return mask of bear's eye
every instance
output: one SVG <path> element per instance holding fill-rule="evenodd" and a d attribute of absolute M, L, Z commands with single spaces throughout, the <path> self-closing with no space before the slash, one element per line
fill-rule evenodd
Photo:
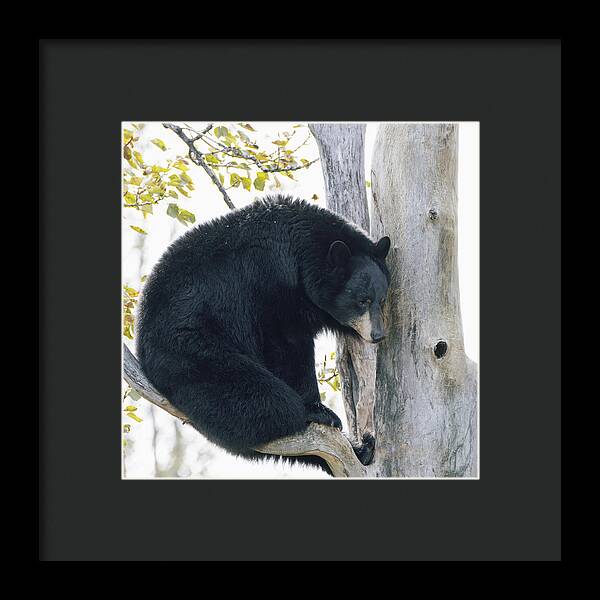
<path fill-rule="evenodd" d="M 371 299 L 367 298 L 361 299 L 359 303 L 362 305 L 366 305 L 371 303 L 372 302 Z"/>

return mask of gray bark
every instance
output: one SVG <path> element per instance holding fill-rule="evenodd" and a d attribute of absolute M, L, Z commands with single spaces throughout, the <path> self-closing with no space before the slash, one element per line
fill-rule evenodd
<path fill-rule="evenodd" d="M 369 230 L 369 217 L 364 166 L 364 148 L 365 124 L 309 124 L 310 129 L 317 142 L 323 171 L 327 207 L 360 227 L 368 234 Z M 361 442 L 363 434 L 368 433 L 374 434 L 374 419 L 373 410 L 375 391 L 375 371 L 377 348 L 350 337 L 341 335 L 337 339 L 336 357 L 342 384 L 342 393 L 349 429 L 349 434 L 356 444 Z"/>
<path fill-rule="evenodd" d="M 123 377 L 131 387 L 147 400 L 185 423 L 187 422 L 187 417 L 167 400 L 148 380 L 143 372 L 137 359 L 125 344 L 123 346 Z"/>
<path fill-rule="evenodd" d="M 387 261 L 391 274 L 391 284 L 385 311 L 387 338 L 377 347 L 375 364 L 369 346 L 362 346 L 369 355 L 361 357 L 359 348 L 353 348 L 350 356 L 343 350 L 338 352 L 345 404 L 351 428 L 371 427 L 368 418 L 361 425 L 352 414 L 352 407 L 362 407 L 362 414 L 374 414 L 376 444 L 375 459 L 366 472 L 369 477 L 460 477 L 477 475 L 477 366 L 465 356 L 460 308 L 457 256 L 457 205 L 456 186 L 457 164 L 457 127 L 453 125 L 411 125 L 384 124 L 380 126 L 373 158 L 371 228 L 365 221 L 365 195 L 362 149 L 364 128 L 358 125 L 310 125 L 320 147 L 328 207 L 370 232 L 373 240 L 389 235 L 393 243 Z"/>
<path fill-rule="evenodd" d="M 477 476 L 477 366 L 465 355 L 460 307 L 457 254 L 457 126 L 448 124 L 382 124 L 379 129 L 372 162 L 372 231 L 375 236 L 388 234 L 393 242 L 388 261 L 393 282 L 386 307 L 388 336 L 378 349 L 376 388 L 376 417 L 377 447 L 375 463 L 370 467 L 370 473 L 378 476 L 445 477 Z M 444 342 L 448 347 L 441 357 L 436 356 L 436 344 L 440 355 Z"/>

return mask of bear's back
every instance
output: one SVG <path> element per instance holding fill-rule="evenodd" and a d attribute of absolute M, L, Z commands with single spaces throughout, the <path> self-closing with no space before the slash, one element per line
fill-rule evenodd
<path fill-rule="evenodd" d="M 274 298 L 279 298 L 279 310 L 296 310 L 304 303 L 304 295 L 299 299 L 299 278 L 302 270 L 326 277 L 326 259 L 328 246 L 337 239 L 343 240 L 358 254 L 371 252 L 372 243 L 364 233 L 337 215 L 306 201 L 284 196 L 273 196 L 258 200 L 247 206 L 190 229 L 171 244 L 152 270 L 143 290 L 138 315 L 138 347 L 159 343 L 179 332 L 198 328 L 214 322 L 218 330 L 225 321 L 230 329 L 235 329 L 238 316 L 244 327 L 253 319 L 260 318 L 263 308 L 265 313 L 272 309 Z"/>

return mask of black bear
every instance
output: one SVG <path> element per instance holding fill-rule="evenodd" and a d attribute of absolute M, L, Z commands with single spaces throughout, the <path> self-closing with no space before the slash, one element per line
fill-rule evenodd
<path fill-rule="evenodd" d="M 355 226 L 335 214 L 302 200 L 274 195 L 189 230 L 168 248 L 149 275 L 142 295 L 138 320 L 137 352 L 143 370 L 153 385 L 190 419 L 192 425 L 214 443 L 238 455 L 257 457 L 253 449 L 271 440 L 303 430 L 312 421 L 342 429 L 340 418 L 321 403 L 315 374 L 314 337 L 323 330 L 347 332 L 376 344 L 385 337 L 381 310 L 389 285 L 389 273 L 384 262 L 391 243 L 387 236 L 374 243 Z M 366 464 L 373 456 L 374 440 L 369 436 L 355 453 Z M 297 457 L 298 461 L 326 467 L 318 457 Z"/>

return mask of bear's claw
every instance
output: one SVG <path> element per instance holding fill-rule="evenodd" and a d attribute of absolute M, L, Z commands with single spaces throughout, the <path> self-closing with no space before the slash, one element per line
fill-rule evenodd
<path fill-rule="evenodd" d="M 331 410 L 322 404 L 319 403 L 310 407 L 307 414 L 307 423 L 314 422 L 329 426 L 342 430 L 342 423 L 339 417 Z"/>

